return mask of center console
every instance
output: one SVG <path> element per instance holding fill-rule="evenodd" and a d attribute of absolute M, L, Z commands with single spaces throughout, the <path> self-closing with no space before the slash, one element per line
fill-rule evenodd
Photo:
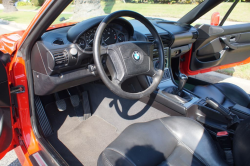
<path fill-rule="evenodd" d="M 171 51 L 170 50 L 165 48 L 165 65 L 163 77 L 159 85 L 158 84 L 158 89 L 155 93 L 156 97 L 155 100 L 164 105 L 174 110 L 183 115 L 186 115 L 188 109 L 193 105 L 199 101 L 200 99 L 184 89 L 183 89 L 185 84 L 187 80 L 187 76 L 181 73 L 177 73 L 179 81 L 178 86 L 173 80 L 172 72 L 169 67 L 170 65 L 170 55 Z M 154 58 L 154 66 L 157 70 L 159 62 L 158 58 Z M 152 82 L 153 81 L 151 77 L 147 76 L 147 80 L 149 84 L 150 86 Z"/>

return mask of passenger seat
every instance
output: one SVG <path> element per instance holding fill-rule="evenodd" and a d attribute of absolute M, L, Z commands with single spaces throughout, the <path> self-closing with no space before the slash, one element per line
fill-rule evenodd
<path fill-rule="evenodd" d="M 237 86 L 233 84 L 227 83 L 215 83 L 217 84 L 213 84 L 204 86 L 196 86 L 193 90 L 194 94 L 195 94 L 203 99 L 205 99 L 208 97 L 215 99 L 215 100 L 226 108 L 229 109 L 234 106 L 238 109 L 232 111 L 238 115 L 238 113 L 243 114 L 248 114 L 250 117 L 250 98 L 249 96 L 244 90 Z"/>

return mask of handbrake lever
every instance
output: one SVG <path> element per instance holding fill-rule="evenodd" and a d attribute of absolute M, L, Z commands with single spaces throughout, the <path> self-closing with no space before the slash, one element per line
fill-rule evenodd
<path fill-rule="evenodd" d="M 232 127 L 234 124 L 234 126 L 236 125 L 237 126 L 240 122 L 240 121 L 237 115 L 234 114 L 228 110 L 223 106 L 215 100 L 212 98 L 207 97 L 206 99 L 206 103 L 211 107 L 219 112 L 229 121 L 228 126 L 228 128 Z"/>

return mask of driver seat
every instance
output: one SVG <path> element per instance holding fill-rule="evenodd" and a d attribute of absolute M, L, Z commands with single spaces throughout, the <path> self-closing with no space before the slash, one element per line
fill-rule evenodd
<path fill-rule="evenodd" d="M 220 166 L 228 165 L 225 160 L 219 152 L 213 140 L 209 134 L 204 128 L 204 127 L 197 122 L 189 118 L 183 117 L 166 117 L 168 118 L 157 119 L 149 122 L 133 124 L 128 127 L 104 150 L 99 157 L 98 162 L 98 166 L 173 166 L 189 166 L 193 165 Z M 233 155 L 236 166 L 244 166 L 249 165 L 250 159 L 248 156 L 250 153 L 250 132 L 249 128 L 250 124 L 250 119 L 247 119 L 239 125 L 235 134 L 233 148 Z"/>

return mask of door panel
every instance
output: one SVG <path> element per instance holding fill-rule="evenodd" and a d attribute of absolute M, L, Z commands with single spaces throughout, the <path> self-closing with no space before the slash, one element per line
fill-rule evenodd
<path fill-rule="evenodd" d="M 183 72 L 189 75 L 192 75 L 206 72 L 216 70 L 220 68 L 226 68 L 226 66 L 231 67 L 237 65 L 243 64 L 249 62 L 250 52 L 250 24 L 242 24 L 238 25 L 235 25 L 218 27 L 209 25 L 203 25 L 197 28 L 199 33 L 199 37 L 193 46 L 192 52 L 184 56 L 186 61 L 181 62 L 180 66 Z M 183 63 L 189 63 L 187 64 Z"/>
<path fill-rule="evenodd" d="M 3 56 L 0 51 L 0 159 L 9 151 L 13 149 L 12 141 L 13 139 L 14 130 L 12 126 L 12 116 L 11 109 L 10 94 L 8 82 L 8 79 L 6 71 L 6 67 L 2 62 L 1 60 Z"/>

